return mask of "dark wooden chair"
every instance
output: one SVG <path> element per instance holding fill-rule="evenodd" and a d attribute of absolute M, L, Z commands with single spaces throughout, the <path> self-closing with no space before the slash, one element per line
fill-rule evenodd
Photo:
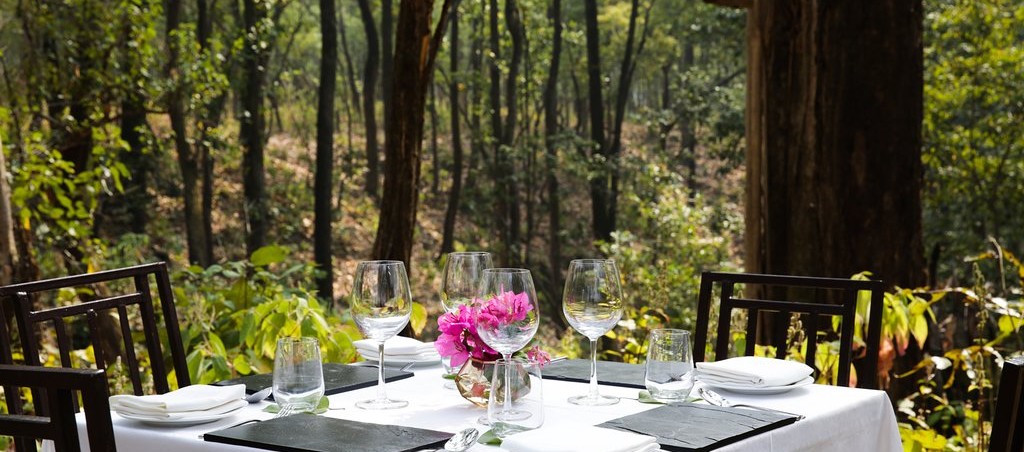
<path fill-rule="evenodd" d="M 136 340 L 143 345 L 150 359 L 148 371 L 156 394 L 171 391 L 161 341 L 161 333 L 165 334 L 178 387 L 189 386 L 190 379 L 166 264 L 159 262 L 125 268 L 17 284 L 0 287 L 0 318 L 7 319 L 6 309 L 10 309 L 16 321 L 24 365 L 45 365 L 40 338 L 47 334 L 55 338 L 61 367 L 75 367 L 72 362 L 72 351 L 92 344 L 97 368 L 106 370 L 120 356 L 123 360 L 120 367 L 132 383 L 134 395 L 143 395 L 145 386 L 136 349 Z M 37 308 L 37 299 L 41 293 L 52 293 L 69 287 L 85 293 L 76 303 L 50 308 Z M 0 364 L 14 364 L 10 333 L 4 320 L 0 325 Z M 89 343 L 84 344 L 69 332 L 69 325 L 82 321 Z M 162 323 L 158 320 L 151 293 L 151 278 L 155 283 Z M 120 295 L 106 296 L 117 285 L 130 287 Z M 7 392 L 8 403 L 17 405 L 21 402 Z M 129 318 L 129 309 L 138 314 Z M 118 320 L 112 319 L 115 311 Z"/>
<path fill-rule="evenodd" d="M 749 356 L 754 354 L 755 347 L 759 342 L 776 346 L 776 358 L 783 359 L 789 348 L 788 340 L 793 315 L 799 316 L 803 334 L 807 340 L 805 362 L 815 370 L 815 377 L 821 372 L 815 362 L 819 334 L 831 331 L 832 320 L 837 316 L 842 319 L 839 335 L 839 359 L 836 383 L 843 386 L 849 386 L 858 293 L 862 291 L 871 292 L 865 339 L 865 351 L 862 359 L 858 360 L 858 386 L 877 390 L 878 384 L 877 372 L 880 343 L 884 285 L 882 281 L 740 273 L 704 272 L 701 277 L 694 347 L 695 361 L 704 361 L 708 343 L 713 293 L 716 286 L 720 288 L 718 320 L 714 350 L 715 359 L 724 359 L 729 356 L 732 336 L 732 310 L 747 310 L 746 340 L 744 350 L 732 350 L 735 356 Z M 736 284 L 742 284 L 752 293 L 756 289 L 769 296 L 737 295 Z"/>
<path fill-rule="evenodd" d="M 995 409 L 988 451 L 993 452 L 1017 452 L 1024 451 L 1024 358 L 1018 357 L 1011 359 L 1005 360 L 1000 376 L 998 392 L 995 403 Z"/>
<path fill-rule="evenodd" d="M 96 369 L 74 369 L 2 364 L 0 368 L 0 382 L 5 388 L 22 387 L 46 390 L 48 416 L 41 416 L 18 414 L 0 414 L 0 434 L 14 436 L 17 450 L 22 451 L 36 451 L 36 439 L 52 440 L 57 451 L 80 451 L 80 445 L 76 420 L 76 392 L 80 393 L 85 413 L 90 451 L 112 451 L 116 450 L 108 400 L 109 396 L 105 371 Z"/>

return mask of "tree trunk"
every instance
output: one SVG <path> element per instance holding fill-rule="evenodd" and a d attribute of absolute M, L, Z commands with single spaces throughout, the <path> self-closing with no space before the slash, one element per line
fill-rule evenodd
<path fill-rule="evenodd" d="M 267 13 L 265 3 L 254 0 L 243 0 L 243 24 L 246 31 L 243 49 L 243 77 L 241 97 L 240 128 L 239 138 L 244 151 L 242 166 L 246 216 L 248 220 L 247 247 L 247 256 L 265 244 L 268 225 L 265 182 L 264 142 L 265 122 L 263 107 L 265 85 L 265 72 L 269 57 L 269 51 L 259 44 L 262 40 L 270 38 L 264 35 L 270 30 L 264 30 Z"/>
<path fill-rule="evenodd" d="M 180 25 L 182 10 L 182 2 L 169 0 L 166 4 L 166 34 L 168 49 L 167 77 L 172 81 L 171 89 L 167 95 L 169 116 L 182 179 L 186 238 L 189 262 L 193 264 L 201 264 L 207 240 L 203 224 L 199 163 L 188 141 L 185 108 L 182 91 L 184 87 L 178 76 L 179 49 L 174 36 Z"/>
<path fill-rule="evenodd" d="M 394 28 L 393 24 L 394 20 L 393 0 L 381 0 L 381 7 L 382 11 L 381 20 L 381 42 L 382 80 L 384 123 L 385 131 L 390 117 L 390 109 L 392 105 L 391 97 L 393 92 L 394 66 L 394 47 L 393 43 L 395 36 Z M 386 167 L 387 161 L 384 162 Z"/>
<path fill-rule="evenodd" d="M 459 98 L 459 83 L 456 76 L 459 70 L 459 16 L 457 7 L 452 11 L 449 43 L 450 69 L 451 78 L 449 88 L 449 100 L 450 108 L 452 159 L 451 174 L 452 184 L 450 188 L 444 222 L 442 240 L 438 260 L 454 250 L 454 232 L 462 186 L 463 148 L 462 150 Z"/>
<path fill-rule="evenodd" d="M 488 8 L 490 59 L 489 74 L 490 80 L 489 95 L 491 131 L 493 144 L 492 160 L 489 166 L 492 181 L 495 185 L 495 192 L 503 192 L 505 188 L 504 164 L 505 152 L 502 148 L 504 137 L 502 120 L 501 89 L 501 75 L 499 66 L 500 54 L 500 35 L 498 17 L 498 0 L 490 0 Z M 510 201 L 506 195 L 498 196 L 494 203 L 495 210 L 493 217 L 497 224 L 503 246 L 500 247 L 499 257 L 500 265 L 505 266 L 512 266 L 512 232 L 508 214 Z"/>
<path fill-rule="evenodd" d="M 558 149 L 557 136 L 560 132 L 557 115 L 557 91 L 562 42 L 561 0 L 554 0 L 548 12 L 553 28 L 551 61 L 543 96 L 544 116 L 544 127 L 546 151 L 546 167 L 545 184 L 547 188 L 549 232 L 548 237 L 548 257 L 551 273 L 548 299 L 561 301 L 560 293 L 564 284 L 562 273 L 560 205 L 559 183 L 557 173 L 558 161 Z M 566 328 L 564 317 L 555 315 L 556 321 L 562 329 Z"/>
<path fill-rule="evenodd" d="M 14 228 L 13 213 L 10 200 L 11 191 L 6 177 L 0 177 L 0 285 L 7 285 L 14 282 L 17 254 L 14 239 Z M 3 136 L 0 134 L 0 174 L 8 173 L 3 144 Z M 0 319 L 0 321 L 7 321 L 7 319 Z"/>
<path fill-rule="evenodd" d="M 515 162 L 512 157 L 519 117 L 518 110 L 518 81 L 523 54 L 525 35 L 519 9 L 516 0 L 505 0 L 505 17 L 508 30 L 512 38 L 512 52 L 505 87 L 505 98 L 506 118 L 501 137 L 501 162 L 500 169 L 503 182 L 502 187 L 505 192 L 507 221 L 509 232 L 509 241 L 511 264 L 518 266 L 523 262 L 521 230 L 521 220 L 519 190 L 516 175 Z"/>
<path fill-rule="evenodd" d="M 473 80 L 469 93 L 467 118 L 470 134 L 470 153 L 465 183 L 466 187 L 476 187 L 476 174 L 479 168 L 479 162 L 483 158 L 482 111 L 483 94 L 479 80 Z M 473 38 L 470 48 L 470 74 L 481 74 L 483 66 L 483 23 L 482 15 L 476 15 L 473 19 L 470 33 Z"/>
<path fill-rule="evenodd" d="M 374 19 L 369 4 L 369 0 L 359 0 L 359 6 L 366 36 L 367 54 L 363 80 L 363 104 L 365 129 L 367 170 L 364 186 L 366 193 L 374 199 L 378 199 L 379 163 L 379 148 L 377 138 L 377 126 L 375 109 L 377 77 L 380 56 L 379 51 L 379 43 Z"/>
<path fill-rule="evenodd" d="M 605 170 L 610 162 L 606 161 L 608 148 L 605 140 L 604 111 L 601 81 L 600 46 L 596 0 L 584 0 L 585 10 L 587 61 L 590 128 L 592 145 L 591 157 L 605 167 L 596 176 L 591 176 L 590 185 L 592 208 L 592 227 L 594 239 L 609 241 L 612 233 L 615 229 L 614 217 L 608 217 L 609 210 L 611 183 L 611 173 Z"/>
<path fill-rule="evenodd" d="M 444 32 L 451 0 L 443 0 L 437 30 L 431 33 L 433 0 L 402 0 L 397 25 L 394 85 L 403 88 L 393 91 L 391 115 L 385 128 L 387 163 L 382 197 L 389 202 L 382 203 L 373 250 L 373 258 L 401 260 L 409 268 L 415 231 L 426 91 L 432 77 L 434 63 Z"/>
<path fill-rule="evenodd" d="M 867 270 L 890 286 L 915 287 L 924 283 L 921 206 L 923 66 L 921 1 L 822 3 L 806 1 L 757 1 L 748 15 L 748 154 L 746 268 L 753 272 L 842 277 Z"/>
<path fill-rule="evenodd" d="M 334 159 L 333 155 L 334 111 L 338 54 L 335 4 L 334 0 L 320 0 L 320 16 L 322 42 L 317 114 L 317 141 L 314 189 L 314 258 L 319 271 L 316 282 L 319 298 L 329 306 L 333 306 L 332 223 L 332 212 L 331 205 Z"/>
<path fill-rule="evenodd" d="M 428 106 L 430 117 L 431 129 L 430 148 L 432 163 L 431 168 L 432 172 L 431 185 L 431 194 L 435 196 L 439 195 L 440 163 L 438 153 L 438 139 L 437 128 L 439 120 L 436 105 L 435 85 L 431 82 L 429 90 L 429 102 Z"/>
<path fill-rule="evenodd" d="M 124 193 L 115 195 L 113 200 L 120 200 L 122 207 L 116 213 L 122 217 L 127 210 L 129 224 L 125 225 L 123 217 L 119 222 L 119 230 L 123 230 L 127 225 L 127 230 L 137 234 L 145 233 L 151 207 L 152 200 L 148 193 L 148 182 L 152 159 L 144 154 L 146 146 L 144 130 L 148 130 L 144 101 L 139 93 L 130 90 L 122 101 L 121 122 L 121 137 L 127 145 L 127 150 L 122 153 L 122 160 L 131 175 L 130 180 L 124 182 Z"/>
<path fill-rule="evenodd" d="M 222 92 L 198 113 L 196 128 L 199 134 L 196 146 L 199 157 L 202 174 L 202 191 L 201 195 L 202 205 L 202 221 L 206 245 L 200 258 L 200 265 L 205 266 L 212 265 L 214 261 L 213 250 L 213 236 L 212 224 L 214 172 L 214 161 L 211 152 L 211 142 L 215 140 L 220 141 L 218 135 L 214 132 L 220 125 L 224 108 L 227 100 L 227 92 Z M 212 18 L 216 15 L 214 11 L 210 10 L 207 0 L 198 0 L 197 8 L 198 12 L 197 39 L 201 50 L 209 59 L 211 51 L 209 41 L 212 34 Z M 228 64 L 224 71 L 229 74 L 232 65 Z"/>

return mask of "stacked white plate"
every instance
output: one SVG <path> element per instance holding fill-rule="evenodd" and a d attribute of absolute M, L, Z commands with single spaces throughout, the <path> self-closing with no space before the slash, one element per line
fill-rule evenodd
<path fill-rule="evenodd" d="M 424 342 L 411 338 L 400 336 L 396 336 L 385 341 L 385 366 L 403 366 L 409 364 L 433 364 L 440 362 L 440 356 L 434 347 L 434 342 Z M 378 342 L 364 338 L 353 343 L 358 353 L 366 360 L 376 362 L 379 358 Z"/>
<path fill-rule="evenodd" d="M 812 368 L 800 362 L 761 357 L 746 356 L 726 359 L 722 361 L 697 363 L 698 379 L 708 386 L 739 393 L 756 394 L 771 394 L 784 392 L 813 383 Z"/>
<path fill-rule="evenodd" d="M 142 396 L 126 395 L 116 395 L 109 397 L 110 408 L 122 417 L 152 424 L 192 425 L 210 422 L 230 416 L 248 404 L 244 399 L 246 385 L 216 386 L 196 384 L 163 394 Z"/>

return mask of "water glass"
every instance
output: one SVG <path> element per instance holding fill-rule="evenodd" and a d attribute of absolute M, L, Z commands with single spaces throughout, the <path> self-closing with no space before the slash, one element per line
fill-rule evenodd
<path fill-rule="evenodd" d="M 488 400 L 488 421 L 493 433 L 500 438 L 516 433 L 541 427 L 544 421 L 542 376 L 539 364 L 535 361 L 519 358 L 509 359 L 499 359 L 495 363 Z"/>
<path fill-rule="evenodd" d="M 278 340 L 275 355 L 273 375 L 273 393 L 274 399 L 283 409 L 290 405 L 293 412 L 311 411 L 315 410 L 325 390 L 319 345 L 316 338 L 306 337 L 297 338 L 287 337 Z"/>
<path fill-rule="evenodd" d="M 645 379 L 645 386 L 654 399 L 664 402 L 681 402 L 686 400 L 694 385 L 694 365 L 689 331 L 676 329 L 655 329 L 650 332 L 648 346 Z"/>

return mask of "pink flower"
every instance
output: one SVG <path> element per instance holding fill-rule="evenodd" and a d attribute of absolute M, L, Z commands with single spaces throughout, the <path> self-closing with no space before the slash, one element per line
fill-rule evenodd
<path fill-rule="evenodd" d="M 536 345 L 527 351 L 527 357 L 529 360 L 537 362 L 541 368 L 550 362 L 551 358 L 549 354 L 541 349 Z"/>
<path fill-rule="evenodd" d="M 495 328 L 507 326 L 525 320 L 533 308 L 526 293 L 516 294 L 508 290 L 486 301 L 475 299 L 468 305 L 461 305 L 457 311 L 443 314 L 438 320 L 439 336 L 435 342 L 435 347 L 441 356 L 449 358 L 452 367 L 457 368 L 471 358 L 483 361 L 494 361 L 502 356 L 483 341 L 478 334 L 477 326 L 484 328 Z M 551 358 L 536 346 L 527 353 L 529 358 L 546 364 Z"/>

